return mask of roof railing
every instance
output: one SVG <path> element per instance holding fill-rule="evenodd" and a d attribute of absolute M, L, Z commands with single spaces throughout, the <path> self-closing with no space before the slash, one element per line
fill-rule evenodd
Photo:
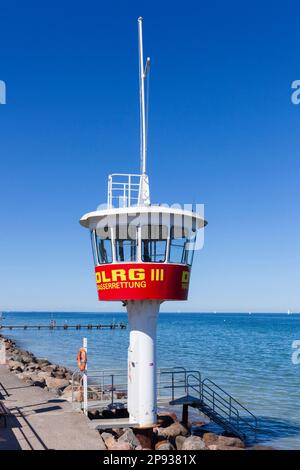
<path fill-rule="evenodd" d="M 141 175 L 137 174 L 124 174 L 120 173 L 118 174 L 113 174 L 109 175 L 108 180 L 108 198 L 107 202 L 108 208 L 125 208 L 134 206 L 138 205 L 140 197 L 141 183 Z"/>

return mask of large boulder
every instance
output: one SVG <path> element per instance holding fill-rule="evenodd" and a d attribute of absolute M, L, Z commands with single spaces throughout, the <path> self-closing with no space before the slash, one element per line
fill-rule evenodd
<path fill-rule="evenodd" d="M 128 451 L 133 450 L 133 448 L 129 442 L 123 442 L 115 441 L 115 442 L 111 448 L 110 449 L 110 450 L 119 451 Z"/>
<path fill-rule="evenodd" d="M 29 362 L 31 363 L 27 363 L 25 366 L 25 369 L 28 370 L 40 370 L 40 366 L 37 363 L 33 362 Z"/>
<path fill-rule="evenodd" d="M 12 350 L 12 353 L 8 355 L 8 359 L 10 359 L 14 361 L 22 362 L 22 356 L 19 352 L 14 350 L 13 352 Z"/>
<path fill-rule="evenodd" d="M 127 442 L 132 446 L 130 447 L 134 448 L 141 444 L 140 443 L 136 436 L 131 428 L 127 428 L 124 433 L 119 437 L 118 442 Z"/>
<path fill-rule="evenodd" d="M 64 389 L 69 385 L 69 381 L 65 379 L 57 378 L 49 376 L 51 377 L 45 377 L 46 384 L 49 390 L 58 391 L 60 391 Z"/>
<path fill-rule="evenodd" d="M 21 380 L 27 383 L 31 384 L 32 382 L 30 376 L 30 374 L 25 372 L 19 372 L 21 373 L 17 373 L 16 376 Z"/>
<path fill-rule="evenodd" d="M 167 438 L 179 436 L 179 435 L 186 436 L 190 433 L 189 432 L 180 422 L 176 422 L 165 428 L 161 427 L 157 428 L 157 432 L 156 430 L 158 436 Z"/>
<path fill-rule="evenodd" d="M 40 382 L 45 384 L 45 379 L 41 377 L 35 372 L 26 372 L 26 376 L 33 382 Z"/>
<path fill-rule="evenodd" d="M 214 433 L 208 432 L 203 435 L 203 440 L 207 448 L 211 450 L 225 450 L 228 448 L 233 450 L 237 449 L 241 449 L 245 448 L 245 445 L 242 440 L 236 437 L 230 437 L 217 435 Z"/>
<path fill-rule="evenodd" d="M 69 385 L 62 391 L 61 398 L 69 402 L 72 402 L 72 385 Z M 73 395 L 74 401 L 76 401 L 78 400 L 75 400 L 76 396 L 76 390 L 74 390 L 74 394 Z"/>
<path fill-rule="evenodd" d="M 240 439 L 236 437 L 219 436 L 218 439 L 217 444 L 220 448 L 220 446 L 224 446 L 238 448 L 245 448 L 245 446 L 244 442 Z"/>
<path fill-rule="evenodd" d="M 198 436 L 189 436 L 184 442 L 182 446 L 182 450 L 205 450 L 206 448 L 204 441 Z"/>
<path fill-rule="evenodd" d="M 43 379 L 41 380 L 36 380 L 32 382 L 32 385 L 38 387 L 44 388 L 46 384 L 45 385 L 45 380 Z"/>
<path fill-rule="evenodd" d="M 153 433 L 148 429 L 144 429 L 136 428 L 135 431 L 135 435 L 143 449 L 151 449 L 152 445 Z"/>
<path fill-rule="evenodd" d="M 184 436 L 178 435 L 180 436 L 177 436 L 175 440 L 176 448 L 178 450 L 182 450 L 182 447 L 187 438 Z"/>
<path fill-rule="evenodd" d="M 135 448 L 129 443 L 131 442 L 116 440 L 115 436 L 109 432 L 102 432 L 101 437 L 105 443 L 106 446 L 108 450 L 132 450 Z"/>
<path fill-rule="evenodd" d="M 48 364 L 50 363 L 44 364 L 42 362 L 41 368 L 44 372 L 48 372 L 50 375 L 54 372 L 56 371 L 58 366 L 54 364 Z"/>
<path fill-rule="evenodd" d="M 11 360 L 8 361 L 8 365 L 10 369 L 10 370 L 15 371 L 19 371 L 19 372 L 23 371 L 25 367 L 23 363 L 19 361 Z"/>
<path fill-rule="evenodd" d="M 46 359 L 37 359 L 37 362 L 41 369 L 45 369 L 43 368 L 49 365 L 51 365 L 49 361 Z"/>
<path fill-rule="evenodd" d="M 72 379 L 72 373 L 69 371 L 68 370 L 65 374 L 65 379 L 70 380 Z"/>
<path fill-rule="evenodd" d="M 101 434 L 101 438 L 102 438 L 108 450 L 112 450 L 112 449 L 116 442 L 116 440 L 113 434 L 106 432 L 102 432 Z"/>
<path fill-rule="evenodd" d="M 23 352 L 21 356 L 21 360 L 24 364 L 28 364 L 35 361 L 35 360 L 34 356 L 27 352 Z"/>
<path fill-rule="evenodd" d="M 46 372 L 39 370 L 37 370 L 36 373 L 39 378 L 42 379 L 46 380 L 46 378 L 51 377 L 51 373 L 50 372 Z"/>
<path fill-rule="evenodd" d="M 217 434 L 210 432 L 206 432 L 203 436 L 202 438 L 204 442 L 207 447 L 211 445 L 215 445 L 217 443 L 219 436 Z"/>
<path fill-rule="evenodd" d="M 241 451 L 245 450 L 242 448 L 230 446 L 222 445 L 213 444 L 215 445 L 210 445 L 208 446 L 208 450 L 223 451 Z"/>
<path fill-rule="evenodd" d="M 89 409 L 88 412 L 88 416 L 90 420 L 91 418 L 91 420 L 100 418 L 100 413 L 98 409 Z"/>
<path fill-rule="evenodd" d="M 158 442 L 157 442 L 155 446 L 155 450 L 162 451 L 170 450 L 174 450 L 174 446 L 167 440 L 163 440 Z"/>

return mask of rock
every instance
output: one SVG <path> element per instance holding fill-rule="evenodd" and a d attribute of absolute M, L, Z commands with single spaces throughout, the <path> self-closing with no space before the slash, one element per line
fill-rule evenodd
<path fill-rule="evenodd" d="M 157 423 L 158 427 L 161 427 L 165 428 L 171 426 L 173 423 L 174 425 L 174 420 L 171 416 L 162 414 L 160 415 L 159 415 L 157 419 Z"/>
<path fill-rule="evenodd" d="M 69 385 L 69 381 L 65 379 L 62 379 L 53 377 L 49 376 L 51 377 L 46 377 L 45 379 L 47 387 L 51 390 L 51 389 L 55 389 L 55 391 L 59 390 L 60 391 L 64 389 Z"/>
<path fill-rule="evenodd" d="M 122 436 L 123 432 L 124 433 L 126 429 L 122 428 L 112 428 L 112 431 L 114 435 L 118 438 Z"/>
<path fill-rule="evenodd" d="M 18 371 L 20 372 L 24 370 L 24 364 L 22 362 L 13 360 L 9 360 L 8 363 L 9 368 L 14 371 Z"/>
<path fill-rule="evenodd" d="M 177 436 L 175 440 L 176 448 L 178 450 L 182 450 L 182 447 L 184 443 L 187 438 L 183 436 L 179 435 L 180 436 Z"/>
<path fill-rule="evenodd" d="M 245 448 L 245 446 L 244 442 L 240 439 L 236 437 L 219 436 L 216 444 L 218 447 L 223 446 L 234 447 L 241 448 Z"/>
<path fill-rule="evenodd" d="M 208 446 L 216 444 L 216 443 L 218 440 L 219 436 L 214 433 L 210 432 L 206 432 L 203 436 L 202 438 L 206 446 L 208 447 Z"/>
<path fill-rule="evenodd" d="M 32 382 L 28 374 L 23 372 L 19 373 L 17 373 L 16 376 L 21 380 L 27 383 L 31 383 Z"/>
<path fill-rule="evenodd" d="M 76 402 L 82 402 L 83 400 L 83 393 L 81 391 L 77 390 L 76 389 L 73 393 L 73 401 Z M 72 395 L 68 397 L 70 398 L 65 398 L 67 401 L 72 402 L 72 396 Z"/>
<path fill-rule="evenodd" d="M 152 429 L 141 429 L 137 428 L 135 431 L 135 435 L 136 437 L 143 449 L 147 448 L 151 449 L 152 445 L 153 436 L 153 432 Z"/>
<path fill-rule="evenodd" d="M 181 423 L 177 422 L 176 422 L 165 428 L 157 428 L 157 435 L 163 437 L 169 438 L 170 437 L 175 437 L 179 435 L 187 436 L 189 432 L 188 431 Z"/>
<path fill-rule="evenodd" d="M 20 353 L 16 352 L 12 352 L 12 354 L 8 356 L 8 358 L 14 361 L 22 362 L 23 364 L 22 359 L 22 355 Z"/>
<path fill-rule="evenodd" d="M 89 399 L 93 400 L 94 399 L 101 399 L 101 394 L 99 390 L 99 386 L 89 386 L 88 389 L 88 393 Z"/>
<path fill-rule="evenodd" d="M 138 439 L 136 437 L 132 429 L 131 428 L 127 428 L 124 433 L 119 437 L 118 442 L 127 442 L 132 446 L 130 447 L 134 448 L 141 444 L 140 443 Z"/>
<path fill-rule="evenodd" d="M 51 377 L 51 373 L 50 372 L 38 371 L 36 372 L 38 377 L 41 379 L 47 380 L 46 379 L 46 378 Z"/>
<path fill-rule="evenodd" d="M 65 377 L 65 373 L 61 371 L 57 371 L 53 372 L 53 375 L 54 377 L 64 379 Z"/>
<path fill-rule="evenodd" d="M 112 450 L 113 447 L 116 442 L 115 438 L 112 433 L 103 432 L 101 435 L 101 437 L 103 440 L 108 450 Z"/>
<path fill-rule="evenodd" d="M 130 451 L 128 450 L 133 450 L 133 448 L 130 444 L 129 442 L 123 442 L 115 441 L 114 445 L 108 450 L 116 450 L 120 451 L 121 450 L 125 450 Z"/>
<path fill-rule="evenodd" d="M 33 361 L 34 357 L 30 354 L 28 353 L 24 353 L 25 354 L 22 354 L 21 358 L 22 358 L 21 360 L 24 364 L 28 364 L 35 361 Z"/>
<path fill-rule="evenodd" d="M 51 365 L 49 361 L 45 359 L 37 359 L 37 362 L 41 369 L 45 369 L 43 368 L 49 365 Z"/>
<path fill-rule="evenodd" d="M 61 398 L 67 401 L 72 402 L 72 385 L 68 385 L 63 391 L 61 395 Z M 78 391 L 77 393 L 75 389 L 73 395 L 74 401 L 76 401 L 78 400 L 75 400 L 76 392 L 78 396 Z"/>
<path fill-rule="evenodd" d="M 227 450 L 227 448 L 231 448 L 232 450 L 245 448 L 245 445 L 242 440 L 236 437 L 219 436 L 214 433 L 208 432 L 203 435 L 203 440 L 206 446 L 211 450 Z"/>
<path fill-rule="evenodd" d="M 41 368 L 44 372 L 48 372 L 50 375 L 53 371 L 54 373 L 57 369 L 57 366 L 52 364 L 48 364 L 50 363 L 46 364 L 40 366 Z"/>
<path fill-rule="evenodd" d="M 98 409 L 91 409 L 88 411 L 88 415 L 89 419 L 93 420 L 94 419 L 98 419 L 100 415 L 100 414 Z"/>
<path fill-rule="evenodd" d="M 204 441 L 198 436 L 189 436 L 185 441 L 182 446 L 182 450 L 204 450 L 206 447 Z"/>
<path fill-rule="evenodd" d="M 167 440 L 164 440 L 157 442 L 155 446 L 155 450 L 163 451 L 168 450 L 174 450 L 174 448 L 172 444 Z"/>
<path fill-rule="evenodd" d="M 43 380 L 34 372 L 24 371 L 18 374 L 17 373 L 17 377 L 23 381 L 24 381 L 27 383 L 31 383 L 36 381 L 39 382 L 43 382 Z"/>
<path fill-rule="evenodd" d="M 28 370 L 40 370 L 40 366 L 37 363 L 33 362 L 29 362 L 31 363 L 27 363 L 25 367 L 27 371 Z"/>
<path fill-rule="evenodd" d="M 229 451 L 243 451 L 244 449 L 242 448 L 230 446 L 214 444 L 213 445 L 209 445 L 208 448 L 209 450 L 224 451 L 228 450 Z"/>
<path fill-rule="evenodd" d="M 45 379 L 39 376 L 37 373 L 33 372 L 27 372 L 25 373 L 28 378 L 33 382 L 40 382 L 44 383 L 45 386 Z"/>
<path fill-rule="evenodd" d="M 167 417 L 167 416 L 171 418 L 173 422 L 179 421 L 178 420 L 178 418 L 175 412 L 169 411 L 168 410 L 164 411 L 158 412 L 158 418 L 163 417 L 161 418 Z"/>
<path fill-rule="evenodd" d="M 38 381 L 37 379 L 37 381 L 33 381 L 32 385 L 35 386 L 37 386 L 43 388 L 45 387 L 45 380 Z"/>

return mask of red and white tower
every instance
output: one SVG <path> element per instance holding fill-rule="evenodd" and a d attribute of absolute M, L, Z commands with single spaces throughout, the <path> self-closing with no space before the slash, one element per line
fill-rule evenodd
<path fill-rule="evenodd" d="M 187 300 L 190 276 L 197 231 L 205 226 L 206 222 L 203 217 L 192 211 L 150 204 L 149 180 L 146 172 L 147 152 L 147 139 L 145 97 L 145 82 L 150 65 L 149 57 L 144 66 L 142 31 L 142 18 L 138 18 L 139 46 L 141 145 L 141 174 L 111 174 L 108 179 L 108 199 L 106 208 L 85 214 L 79 222 L 90 231 L 95 265 L 96 281 L 99 301 L 122 301 L 127 309 L 130 328 L 130 341 L 128 351 L 128 408 L 131 424 L 146 427 L 154 425 L 157 419 L 156 363 L 156 329 L 160 303 L 169 300 Z"/>

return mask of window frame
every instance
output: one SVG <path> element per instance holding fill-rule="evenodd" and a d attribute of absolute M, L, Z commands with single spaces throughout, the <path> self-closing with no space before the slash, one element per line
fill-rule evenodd
<path fill-rule="evenodd" d="M 149 263 L 160 264 L 167 263 L 168 257 L 169 242 L 170 230 L 168 225 L 164 224 L 158 224 L 145 224 L 141 225 L 139 233 L 140 241 L 140 261 L 143 263 Z M 164 257 L 163 261 L 155 261 L 151 258 L 150 261 L 145 261 L 143 258 L 144 255 L 143 250 L 143 245 L 145 241 L 151 242 L 165 242 Z M 168 236 L 161 238 L 143 238 L 143 228 L 146 227 L 147 229 L 147 233 L 151 235 L 151 227 L 155 227 L 159 227 L 159 231 L 161 231 L 161 236 L 164 229 L 165 228 L 167 233 L 165 234 Z M 149 231 L 149 226 L 150 228 L 150 234 Z"/>
<path fill-rule="evenodd" d="M 108 234 L 109 236 L 105 238 L 101 238 L 101 237 L 97 235 L 97 229 L 93 229 L 94 235 L 94 239 L 95 251 L 98 263 L 97 265 L 105 265 L 114 263 L 114 246 L 111 228 L 109 226 L 108 229 Z M 103 241 L 110 241 L 111 251 L 111 261 L 103 262 L 101 262 L 98 240 Z"/>
<path fill-rule="evenodd" d="M 188 243 L 193 243 L 195 246 L 195 242 L 191 237 L 183 236 L 180 238 L 174 238 L 174 229 L 178 228 L 182 230 L 183 234 L 184 232 L 184 227 L 181 227 L 172 225 L 170 228 L 169 246 L 168 261 L 171 264 L 179 264 L 183 265 L 192 266 L 194 254 L 194 249 L 190 250 L 187 250 L 186 247 Z M 172 246 L 179 247 L 183 248 L 182 249 L 181 258 L 181 261 L 171 261 Z M 182 243 L 181 247 L 181 245 L 172 244 L 172 241 L 177 241 Z M 192 253 L 190 259 L 189 258 L 189 252 L 192 251 Z"/>

